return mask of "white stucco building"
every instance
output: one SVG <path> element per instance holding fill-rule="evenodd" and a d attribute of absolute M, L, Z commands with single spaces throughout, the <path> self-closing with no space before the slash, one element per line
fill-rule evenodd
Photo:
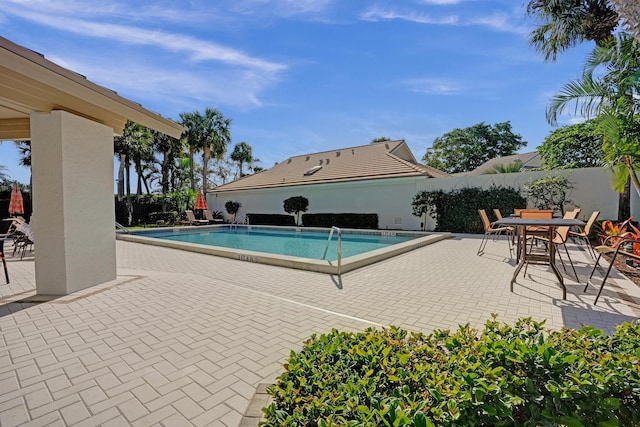
<path fill-rule="evenodd" d="M 251 175 L 221 186 L 207 193 L 208 208 L 226 213 L 223 205 L 231 199 L 242 204 L 239 214 L 255 213 L 284 214 L 283 201 L 291 196 L 303 196 L 309 200 L 308 213 L 378 213 L 378 228 L 385 229 L 419 230 L 421 219 L 411 214 L 411 197 L 422 188 L 425 179 L 449 176 L 444 172 L 418 163 L 404 140 L 395 140 L 292 157 L 267 170 Z"/>
<path fill-rule="evenodd" d="M 310 201 L 307 213 L 374 213 L 378 215 L 378 227 L 382 229 L 421 230 L 424 219 L 413 216 L 411 202 L 416 192 L 441 190 L 446 192 L 467 187 L 489 188 L 493 185 L 518 188 L 524 191 L 524 187 L 531 182 L 549 175 L 565 175 L 573 186 L 568 196 L 581 211 L 580 219 L 587 219 L 594 210 L 601 211 L 600 219 L 617 219 L 618 194 L 611 189 L 612 173 L 606 168 L 591 168 L 550 171 L 535 171 L 526 170 L 515 173 L 485 174 L 495 164 L 513 161 L 517 158 L 528 165 L 539 164 L 537 153 L 526 153 L 492 160 L 471 173 L 451 175 L 418 163 L 405 142 L 397 140 L 292 157 L 283 161 L 272 168 L 221 186 L 207 193 L 207 202 L 210 209 L 225 213 L 225 202 L 232 200 L 242 203 L 238 215 L 254 213 L 259 214 L 284 214 L 283 201 L 292 196 L 304 196 Z M 640 212 L 640 199 L 634 190 L 631 202 L 632 216 Z M 424 229 L 433 230 L 436 224 L 432 218 L 427 218 Z"/>

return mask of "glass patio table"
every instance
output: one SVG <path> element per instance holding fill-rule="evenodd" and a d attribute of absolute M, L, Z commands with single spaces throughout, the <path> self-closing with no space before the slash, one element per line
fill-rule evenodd
<path fill-rule="evenodd" d="M 554 239 L 555 232 L 558 227 L 562 227 L 585 226 L 585 222 L 575 219 L 553 218 L 549 219 L 509 217 L 499 220 L 494 223 L 499 226 L 503 226 L 516 227 L 518 231 L 517 256 L 518 264 L 510 282 L 510 289 L 513 293 L 513 285 L 516 281 L 518 275 L 524 266 L 532 262 L 549 264 L 562 288 L 563 292 L 563 299 L 566 299 L 566 289 L 563 278 L 555 263 L 555 255 L 556 249 Z M 527 253 L 526 249 L 527 241 L 527 226 L 536 227 L 545 227 L 546 229 L 549 247 L 545 254 L 533 253 Z"/>

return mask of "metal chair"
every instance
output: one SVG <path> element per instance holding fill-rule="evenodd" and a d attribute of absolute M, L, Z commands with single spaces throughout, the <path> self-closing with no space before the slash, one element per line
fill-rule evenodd
<path fill-rule="evenodd" d="M 570 231 L 569 236 L 576 239 L 582 245 L 583 243 L 586 244 L 587 251 L 595 261 L 596 255 L 595 251 L 591 245 L 588 237 L 592 228 L 600 213 L 600 211 L 594 211 L 587 222 L 584 227 L 579 227 L 577 231 Z"/>
<path fill-rule="evenodd" d="M 514 231 L 512 227 L 495 227 L 490 222 L 486 213 L 484 209 L 479 209 L 478 212 L 481 218 L 483 224 L 484 230 L 484 235 L 477 253 L 478 257 L 483 253 L 486 246 L 488 240 L 488 236 L 493 234 L 496 237 L 503 232 L 510 234 Z M 512 251 L 511 236 L 509 236 L 508 241 L 510 256 Z"/>
<path fill-rule="evenodd" d="M 618 241 L 614 247 L 607 245 L 608 241 L 611 239 L 619 239 L 619 236 L 611 236 L 604 240 L 603 244 L 592 249 L 599 253 L 598 257 L 583 291 L 586 292 L 590 284 L 596 269 L 599 267 L 599 262 L 603 254 L 604 255 L 609 255 L 613 254 L 608 267 L 600 285 L 598 293 L 594 302 L 594 305 L 596 305 L 616 259 L 619 254 L 636 260 L 640 260 L 640 255 L 635 254 L 634 247 L 636 245 L 640 245 L 640 240 L 630 239 L 622 239 Z M 632 252 L 630 252 L 624 249 L 627 244 L 632 244 Z"/>
<path fill-rule="evenodd" d="M 1 238 L 0 241 L 0 257 L 3 265 L 5 276 L 6 284 L 10 283 L 8 271 L 6 261 L 4 254 L 4 246 L 3 248 L 5 238 Z"/>
<path fill-rule="evenodd" d="M 566 245 L 569 236 L 570 226 L 565 227 L 558 227 L 555 231 L 551 242 L 550 242 L 548 237 L 538 235 L 534 235 L 532 239 L 544 242 L 547 246 L 551 243 L 558 247 L 559 246 L 564 246 L 565 252 L 569 261 L 577 281 L 580 281 Z M 579 209 L 567 212 L 563 217 L 565 219 L 575 219 L 579 213 Z M 567 270 L 561 255 L 559 251 L 556 251 L 561 262 L 565 273 Z"/>

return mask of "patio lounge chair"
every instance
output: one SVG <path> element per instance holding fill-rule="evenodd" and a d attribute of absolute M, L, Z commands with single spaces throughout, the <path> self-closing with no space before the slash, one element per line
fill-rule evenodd
<path fill-rule="evenodd" d="M 512 248 L 511 241 L 511 237 L 510 233 L 512 232 L 513 228 L 509 227 L 494 227 L 490 222 L 486 213 L 484 209 L 479 209 L 478 212 L 481 218 L 483 224 L 484 230 L 484 235 L 477 253 L 478 256 L 482 255 L 486 246 L 488 240 L 488 236 L 493 234 L 495 238 L 496 237 L 504 232 L 509 235 L 508 241 L 510 253 L 511 255 Z"/>
<path fill-rule="evenodd" d="M 20 259 L 22 260 L 26 253 L 27 249 L 33 250 L 34 241 L 35 241 L 33 230 L 30 224 L 25 222 L 21 222 L 16 226 L 16 230 L 10 236 L 13 240 L 13 247 L 14 245 L 13 255 L 15 256 L 16 252 L 20 254 Z"/>
<path fill-rule="evenodd" d="M 0 256 L 3 266 L 5 276 L 6 284 L 10 283 L 7 266 L 6 261 L 4 254 L 4 242 L 8 236 L 9 230 L 13 223 L 9 220 L 2 220 L 0 223 Z"/>
<path fill-rule="evenodd" d="M 212 214 L 212 212 L 207 209 L 203 210 L 205 218 L 209 223 L 213 224 L 218 223 L 224 223 L 224 220 L 221 218 L 214 218 Z"/>
<path fill-rule="evenodd" d="M 209 224 L 209 220 L 202 220 L 196 219 L 194 214 L 192 210 L 187 210 L 185 211 L 187 218 L 187 223 L 190 225 L 200 225 Z"/>

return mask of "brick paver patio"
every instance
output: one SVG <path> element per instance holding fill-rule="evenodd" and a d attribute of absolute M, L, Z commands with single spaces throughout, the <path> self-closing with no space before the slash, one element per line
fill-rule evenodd
<path fill-rule="evenodd" d="M 522 316 L 547 321 L 548 328 L 577 327 L 581 324 L 593 325 L 610 332 L 620 323 L 636 319 L 640 313 L 640 289 L 618 273 L 613 273 L 614 284 L 606 287 L 597 307 L 593 305 L 596 288 L 582 294 L 583 285 L 565 274 L 569 297 L 565 301 L 547 266 L 530 266 L 510 293 L 509 283 L 515 264 L 508 257 L 507 241 L 489 242 L 485 255 L 477 258 L 478 236 L 459 236 L 344 275 L 341 279 L 326 275 L 250 263 L 134 243 L 117 242 L 118 279 L 63 298 L 41 303 L 26 302 L 35 292 L 33 259 L 8 258 L 12 285 L 0 284 L 0 426 L 84 426 L 151 425 L 238 426 L 258 383 L 272 382 L 282 370 L 282 362 L 312 334 L 334 329 L 359 331 L 369 327 L 393 325 L 428 332 L 436 328 L 452 329 L 465 322 L 479 327 L 494 313 L 508 323 Z M 572 255 L 582 283 L 587 278 L 592 260 L 573 246 Z"/>

